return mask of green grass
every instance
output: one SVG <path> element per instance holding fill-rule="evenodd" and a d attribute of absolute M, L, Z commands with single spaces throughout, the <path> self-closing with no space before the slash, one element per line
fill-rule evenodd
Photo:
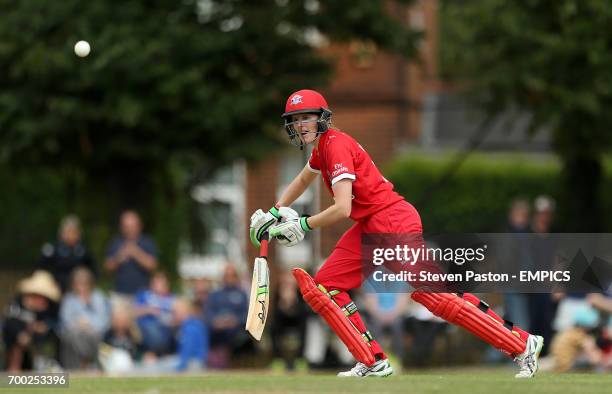
<path fill-rule="evenodd" d="M 470 394 L 485 393 L 489 394 L 518 393 L 530 394 L 547 393 L 564 394 L 581 393 L 610 393 L 612 389 L 612 375 L 571 373 L 565 374 L 541 373 L 535 379 L 519 380 L 513 378 L 514 371 L 507 369 L 481 369 L 463 370 L 442 370 L 410 371 L 388 378 L 340 379 L 330 374 L 318 374 L 280 375 L 263 372 L 235 373 L 211 373 L 198 376 L 186 376 L 135 378 L 81 377 L 71 376 L 69 389 L 32 389 L 28 388 L 10 389 L 12 393 L 136 393 L 151 394 L 174 393 L 348 393 L 354 394 L 369 393 L 423 393 Z M 8 392 L 9 389 L 0 389 L 0 392 Z"/>

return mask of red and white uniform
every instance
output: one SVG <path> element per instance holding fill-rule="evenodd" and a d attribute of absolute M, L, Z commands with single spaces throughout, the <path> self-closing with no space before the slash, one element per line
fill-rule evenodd
<path fill-rule="evenodd" d="M 336 129 L 330 129 L 320 137 L 318 144 L 314 149 L 308 162 L 309 170 L 320 173 L 327 188 L 333 196 L 332 185 L 343 179 L 352 179 L 352 207 L 350 217 L 356 222 L 341 238 L 314 278 L 315 282 L 322 285 L 327 289 L 341 291 L 333 299 L 341 306 L 349 304 L 351 300 L 347 291 L 359 287 L 363 280 L 361 253 L 361 238 L 363 233 L 384 233 L 397 234 L 422 232 L 421 220 L 415 208 L 393 189 L 393 184 L 383 177 L 366 151 L 350 136 Z M 365 332 L 365 326 L 357 312 L 348 317 L 360 331 Z M 384 355 L 380 345 L 374 340 L 371 345 L 374 354 Z"/>
<path fill-rule="evenodd" d="M 369 334 L 347 291 L 359 287 L 364 279 L 361 256 L 362 234 L 416 234 L 418 239 L 422 233 L 421 221 L 416 209 L 393 190 L 393 185 L 383 177 L 365 150 L 349 135 L 332 128 L 324 130 L 319 123 L 318 129 L 321 134 L 308 162 L 309 169 L 321 174 L 327 188 L 333 196 L 333 185 L 340 180 L 348 179 L 352 181 L 352 204 L 350 217 L 356 222 L 341 238 L 314 278 L 315 284 L 324 286 L 338 306 L 344 309 L 345 314 L 362 336 L 368 339 L 371 353 L 380 358 L 385 358 L 382 348 Z M 460 296 L 452 293 L 429 293 L 417 290 L 411 298 L 424 305 L 436 315 L 465 328 L 499 349 L 515 357 L 525 350 L 529 334 L 499 316 L 472 294 L 465 293 Z M 293 115 L 304 113 L 316 113 L 329 119 L 331 112 L 321 93 L 306 89 L 295 92 L 288 98 L 283 116 L 291 140 L 297 135 L 288 125 Z M 308 282 L 300 282 L 306 275 L 301 274 L 296 277 L 300 286 Z M 321 304 L 315 303 L 310 306 L 322 311 Z M 312 289 L 307 286 L 301 291 L 310 294 Z"/>
<path fill-rule="evenodd" d="M 343 179 L 349 179 L 353 181 L 352 203 L 351 218 L 356 221 L 360 221 L 385 208 L 405 199 L 394 191 L 392 183 L 385 179 L 375 165 L 367 152 L 350 136 L 336 129 L 331 129 L 321 136 L 318 147 L 313 149 L 308 165 L 309 169 L 322 175 L 325 185 L 333 195 L 332 187 L 335 183 Z"/>
<path fill-rule="evenodd" d="M 360 286 L 362 281 L 361 262 L 361 237 L 363 233 L 384 233 L 391 234 L 422 233 L 421 220 L 415 208 L 393 189 L 393 184 L 383 177 L 366 151 L 350 136 L 336 129 L 331 129 L 322 135 L 308 162 L 308 168 L 315 172 L 320 173 L 327 188 L 333 196 L 332 186 L 343 178 L 352 180 L 352 207 L 350 217 L 356 222 L 341 238 L 315 277 L 315 281 L 329 288 L 346 291 Z"/>

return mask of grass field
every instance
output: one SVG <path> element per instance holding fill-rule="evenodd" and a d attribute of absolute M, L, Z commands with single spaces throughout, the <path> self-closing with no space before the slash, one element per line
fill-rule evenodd
<path fill-rule="evenodd" d="M 410 371 L 385 379 L 374 378 L 360 379 L 340 379 L 328 374 L 273 375 L 264 372 L 232 373 L 213 373 L 197 376 L 185 376 L 134 378 L 82 377 L 70 376 L 70 388 L 38 388 L 0 389 L 0 392 L 25 393 L 136 393 L 151 394 L 174 393 L 349 393 L 353 394 L 368 393 L 434 393 L 465 394 L 490 393 L 494 394 L 513 393 L 526 393 L 530 394 L 547 393 L 563 394 L 580 393 L 612 393 L 612 375 L 574 373 L 570 374 L 543 373 L 530 380 L 517 380 L 513 378 L 514 371 L 504 369 L 480 370 L 444 370 Z"/>

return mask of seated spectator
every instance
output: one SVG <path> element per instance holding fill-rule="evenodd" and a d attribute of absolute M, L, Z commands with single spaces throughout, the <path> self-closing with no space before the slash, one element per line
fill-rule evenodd
<path fill-rule="evenodd" d="M 409 295 L 406 293 L 365 293 L 364 298 L 365 308 L 367 312 L 368 320 L 368 324 L 374 337 L 381 341 L 387 333 L 391 340 L 392 349 L 396 356 L 403 360 L 405 351 L 404 338 L 405 335 L 404 330 L 405 315 L 409 301 Z"/>
<path fill-rule="evenodd" d="M 248 297 L 246 293 L 240 286 L 240 280 L 236 268 L 229 263 L 224 270 L 222 287 L 209 295 L 206 308 L 205 321 L 211 332 L 211 353 L 209 359 L 209 366 L 215 368 L 225 368 L 229 367 L 230 356 L 233 350 L 242 346 L 248 339 L 244 330 L 248 309 Z"/>
<path fill-rule="evenodd" d="M 432 358 L 435 347 L 436 338 L 443 337 L 448 324 L 445 321 L 434 315 L 422 305 L 409 299 L 408 308 L 408 328 L 407 332 L 411 335 L 412 339 L 409 353 L 404 365 L 415 367 L 424 367 L 432 365 Z"/>
<path fill-rule="evenodd" d="M 50 272 L 60 286 L 63 293 L 67 291 L 71 274 L 76 267 L 82 266 L 88 268 L 95 276 L 97 272 L 96 266 L 93 258 L 88 249 L 81 240 L 81 229 L 80 222 L 77 216 L 73 215 L 68 215 L 62 219 L 58 232 L 58 240 L 53 243 L 45 243 L 42 248 L 42 255 L 40 263 L 40 268 Z"/>
<path fill-rule="evenodd" d="M 168 279 L 165 273 L 159 271 L 153 275 L 149 289 L 139 292 L 136 296 L 134 304 L 134 311 L 137 318 L 137 323 L 143 338 L 143 347 L 144 351 L 155 353 L 157 355 L 162 355 L 172 352 L 174 344 L 172 329 L 172 307 L 176 297 L 170 291 L 170 287 Z"/>
<path fill-rule="evenodd" d="M 306 318 L 308 311 L 294 279 L 290 271 L 284 271 L 280 276 L 276 292 L 273 312 L 274 318 L 271 323 L 270 332 L 271 333 L 273 357 L 283 359 L 286 370 L 295 370 L 295 360 L 301 356 L 303 352 L 306 322 Z"/>
<path fill-rule="evenodd" d="M 114 292 L 111 296 L 113 304 L 116 299 L 120 302 L 132 302 L 135 294 L 140 291 L 148 288 L 151 273 L 157 268 L 157 251 L 153 240 L 142 234 L 142 221 L 136 212 L 128 210 L 122 213 L 120 219 L 120 235 L 113 240 L 107 250 L 105 265 L 106 270 L 114 275 Z"/>
<path fill-rule="evenodd" d="M 575 300 L 566 301 L 573 304 L 571 308 L 565 307 L 564 319 L 572 320 L 573 324 L 559 332 L 553 339 L 551 346 L 552 367 L 556 370 L 562 372 L 578 367 L 590 367 L 602 372 L 609 372 L 612 368 L 612 319 L 608 316 L 612 309 L 612 298 L 599 294 L 589 294 L 579 302 Z"/>
<path fill-rule="evenodd" d="M 176 368 L 177 371 L 182 371 L 194 369 L 200 369 L 204 367 L 207 359 L 209 343 L 208 330 L 197 316 L 197 312 L 191 302 L 185 299 L 179 299 L 175 304 L 173 308 L 174 318 L 178 328 L 177 342 L 178 344 L 178 355 L 179 359 Z"/>
<path fill-rule="evenodd" d="M 142 352 L 141 345 L 141 338 L 140 333 L 133 318 L 133 312 L 130 305 L 123 305 L 112 310 L 111 325 L 110 329 L 106 332 L 103 342 L 99 348 L 99 361 L 105 372 L 115 374 L 132 372 Z"/>
<path fill-rule="evenodd" d="M 177 298 L 173 306 L 174 323 L 177 328 L 177 354 L 164 356 L 159 358 L 144 360 L 143 365 L 138 372 L 155 373 L 161 373 L 194 371 L 201 370 L 205 365 L 208 355 L 209 340 L 207 328 L 197 316 L 198 312 L 192 303 L 185 298 Z"/>
<path fill-rule="evenodd" d="M 114 308 L 111 315 L 111 325 L 109 329 L 106 333 L 103 340 L 104 344 L 108 345 L 116 349 L 122 349 L 128 353 L 133 360 L 139 359 L 142 351 L 141 344 L 141 334 L 133 318 L 133 310 L 126 304 L 123 308 Z"/>
<path fill-rule="evenodd" d="M 101 342 L 104 334 L 109 327 L 110 313 L 107 301 L 102 292 L 94 287 L 93 277 L 90 271 L 85 268 L 78 268 L 73 271 L 71 283 L 71 290 L 64 297 L 60 306 L 60 318 L 61 340 L 62 347 L 61 358 L 63 366 L 68 369 L 74 369 L 92 367 L 97 359 L 98 346 Z"/>
<path fill-rule="evenodd" d="M 204 316 L 205 312 L 205 308 L 207 303 L 208 297 L 211 291 L 211 281 L 207 278 L 196 278 L 191 281 L 190 288 L 190 296 L 193 300 L 195 305 L 200 311 L 200 315 Z"/>
<path fill-rule="evenodd" d="M 55 357 L 57 340 L 55 330 L 57 323 L 57 308 L 55 304 L 59 301 L 61 293 L 51 274 L 45 271 L 38 270 L 32 276 L 21 281 L 18 286 L 18 294 L 15 300 L 8 306 L 5 316 L 4 326 L 2 331 L 6 354 L 6 366 L 8 371 L 13 372 L 33 369 L 35 358 L 39 356 L 44 348 L 48 345 L 53 348 L 50 352 L 50 357 Z"/>

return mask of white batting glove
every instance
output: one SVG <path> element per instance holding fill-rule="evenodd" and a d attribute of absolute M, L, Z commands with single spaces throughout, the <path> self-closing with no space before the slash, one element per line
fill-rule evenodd
<path fill-rule="evenodd" d="M 262 211 L 264 210 L 259 209 L 251 216 L 250 223 L 249 233 L 252 244 L 257 247 L 260 247 L 260 241 L 265 233 L 265 232 L 269 230 L 272 225 L 280 220 L 281 217 L 277 208 L 273 207 L 267 212 Z"/>
<path fill-rule="evenodd" d="M 289 247 L 296 245 L 304 239 L 305 233 L 312 230 L 307 222 L 307 216 L 299 217 L 296 215 L 292 215 L 283 222 L 275 225 L 270 230 L 270 235 L 275 238 L 276 238 L 277 242 L 284 246 Z"/>
<path fill-rule="evenodd" d="M 289 220 L 298 219 L 300 218 L 300 216 L 296 211 L 289 207 L 281 207 L 277 210 L 281 218 L 281 222 L 284 222 Z"/>

